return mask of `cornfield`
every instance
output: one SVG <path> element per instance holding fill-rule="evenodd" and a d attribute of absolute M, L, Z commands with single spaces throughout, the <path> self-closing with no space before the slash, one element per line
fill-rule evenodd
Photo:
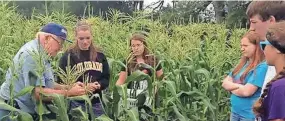
<path fill-rule="evenodd" d="M 187 25 L 179 25 L 175 24 L 167 25 L 155 20 L 147 19 L 145 14 L 140 14 L 134 17 L 122 15 L 119 11 L 112 10 L 109 15 L 111 19 L 105 20 L 99 17 L 86 17 L 90 24 L 92 24 L 92 31 L 95 45 L 99 46 L 108 58 L 111 71 L 111 76 L 109 88 L 104 92 L 102 102 L 105 114 L 97 118 L 93 117 L 92 120 L 98 120 L 107 121 L 111 120 L 130 121 L 146 120 L 157 121 L 228 121 L 230 113 L 229 95 L 221 86 L 221 81 L 227 73 L 231 70 L 238 60 L 240 56 L 239 47 L 240 40 L 246 29 L 234 29 L 229 40 L 227 40 L 228 32 L 225 25 L 221 24 L 198 23 L 194 23 Z M 152 53 L 158 56 L 163 68 L 165 78 L 159 82 L 154 75 L 150 77 L 140 72 L 136 72 L 127 78 L 127 83 L 139 78 L 145 78 L 150 82 L 148 88 L 149 95 L 155 103 L 152 107 L 144 108 L 134 108 L 128 109 L 125 104 L 118 103 L 121 97 L 125 102 L 126 90 L 126 84 L 119 86 L 115 86 L 121 66 L 126 66 L 121 62 L 129 55 L 129 38 L 132 33 L 143 30 L 142 26 L 146 26 L 149 30 L 147 42 Z M 14 7 L 9 7 L 3 3 L 0 6 L 0 46 L 0 72 L 1 84 L 5 79 L 5 73 L 9 66 L 12 65 L 11 61 L 13 57 L 22 45 L 35 38 L 35 33 L 45 24 L 49 22 L 55 22 L 66 26 L 69 32 L 68 38 L 72 39 L 74 35 L 73 29 L 76 22 L 76 17 L 72 15 L 59 12 L 54 12 L 47 15 L 34 15 L 28 20 L 16 12 Z M 86 112 L 79 109 L 67 112 L 67 104 L 69 100 L 76 100 L 83 99 L 90 103 L 88 96 L 84 96 L 68 98 L 58 95 L 52 95 L 55 97 L 51 108 L 58 116 L 56 120 L 60 121 L 75 120 L 88 120 Z M 31 121 L 31 116 L 6 104 L 1 102 L 0 107 L 20 113 L 10 115 L 16 120 Z M 59 58 L 62 54 L 71 44 L 65 43 L 64 48 L 52 62 L 54 68 L 56 69 L 58 64 Z M 22 95 L 31 92 L 31 87 L 27 87 L 27 89 L 23 89 Z M 153 95 L 155 85 L 159 89 L 157 95 Z M 68 117 L 67 113 L 74 113 L 75 118 Z M 40 114 L 46 113 L 44 108 L 41 108 Z M 50 120 L 42 116 L 40 120 Z M 149 114 L 146 109 L 148 109 L 153 113 Z M 137 101 L 145 100 L 141 98 Z"/>

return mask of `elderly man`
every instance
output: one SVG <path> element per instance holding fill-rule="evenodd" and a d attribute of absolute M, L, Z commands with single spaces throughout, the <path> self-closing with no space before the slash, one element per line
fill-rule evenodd
<path fill-rule="evenodd" d="M 51 65 L 47 57 L 51 57 L 55 56 L 61 49 L 64 42 L 69 40 L 66 39 L 67 35 L 67 29 L 61 25 L 54 23 L 47 23 L 37 34 L 36 39 L 29 42 L 22 46 L 13 59 L 13 64 L 8 70 L 6 74 L 6 78 L 5 82 L 1 85 L 0 96 L 6 103 L 10 102 L 11 94 L 15 95 L 19 93 L 22 89 L 28 86 L 33 86 L 34 88 L 31 94 L 26 94 L 22 96 L 18 97 L 14 99 L 14 106 L 19 109 L 32 115 L 36 115 L 36 104 L 34 99 L 39 100 L 39 93 L 41 92 L 47 94 L 61 94 L 67 96 L 77 96 L 85 94 L 85 89 L 79 84 L 77 84 L 70 89 L 65 91 L 64 85 L 61 85 L 54 83 L 54 77 Z M 9 111 L 4 110 L 0 110 L 0 119 L 9 113 Z M 12 83 L 14 89 L 10 93 L 10 87 Z M 42 73 L 38 73 L 40 68 L 42 68 Z"/>

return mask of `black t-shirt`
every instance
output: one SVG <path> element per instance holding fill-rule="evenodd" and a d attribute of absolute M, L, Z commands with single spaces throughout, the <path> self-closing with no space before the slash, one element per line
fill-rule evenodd
<path fill-rule="evenodd" d="M 85 71 L 83 75 L 78 78 L 78 80 L 76 81 L 84 82 L 83 80 L 83 76 L 85 77 L 84 79 L 87 80 L 86 77 L 89 76 L 89 82 L 93 82 L 97 81 L 101 86 L 101 89 L 97 90 L 94 92 L 92 93 L 99 93 L 100 97 L 102 95 L 101 92 L 101 90 L 103 90 L 107 88 L 109 84 L 109 81 L 110 75 L 108 62 L 104 54 L 99 52 L 97 52 L 97 54 L 96 61 L 91 61 L 90 58 L 90 51 L 88 50 L 82 51 L 81 49 L 80 53 L 80 57 L 74 53 L 73 53 L 70 51 L 65 52 L 63 56 L 61 58 L 59 63 L 59 67 L 65 71 L 66 68 L 68 63 L 68 57 L 70 54 L 70 64 L 71 68 L 75 66 L 76 66 L 76 71 L 80 71 L 81 72 Z M 99 103 L 99 99 L 93 98 L 92 102 Z M 62 82 L 61 79 L 58 78 L 58 82 L 60 83 Z"/>

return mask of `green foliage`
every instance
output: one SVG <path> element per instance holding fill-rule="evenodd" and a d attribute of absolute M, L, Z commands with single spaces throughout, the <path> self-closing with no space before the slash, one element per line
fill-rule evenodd
<path fill-rule="evenodd" d="M 92 25 L 92 31 L 95 45 L 99 46 L 103 52 L 107 55 L 111 71 L 111 78 L 109 88 L 104 93 L 102 98 L 104 107 L 105 114 L 97 118 L 93 117 L 92 120 L 99 120 L 103 121 L 116 120 L 138 120 L 143 117 L 147 117 L 150 120 L 184 120 L 207 121 L 219 121 L 228 120 L 230 111 L 229 106 L 228 93 L 221 88 L 221 81 L 223 78 L 237 62 L 240 56 L 239 49 L 240 38 L 244 33 L 246 29 L 233 29 L 230 40 L 232 47 L 226 47 L 225 42 L 227 34 L 227 30 L 225 24 L 210 24 L 206 23 L 200 24 L 188 24 L 184 25 L 176 24 L 169 26 L 159 21 L 155 21 L 148 19 L 145 15 L 138 13 L 137 17 L 132 17 L 113 11 L 108 20 L 104 20 L 98 17 L 91 17 L 87 19 Z M 165 77 L 161 80 L 157 80 L 155 76 L 150 77 L 139 71 L 134 73 L 128 77 L 127 82 L 137 81 L 137 79 L 146 78 L 149 84 L 148 92 L 154 104 L 149 108 L 151 113 L 146 113 L 147 108 L 140 110 L 136 108 L 128 109 L 126 105 L 126 84 L 119 86 L 115 86 L 120 68 L 125 65 L 121 62 L 128 56 L 130 51 L 129 44 L 129 40 L 131 33 L 145 29 L 145 26 L 149 31 L 147 41 L 150 52 L 158 56 L 162 65 Z M 52 21 L 60 23 L 66 26 L 69 33 L 68 38 L 74 38 L 73 28 L 77 19 L 73 15 L 60 12 L 53 12 L 50 14 L 36 14 L 32 15 L 31 19 L 26 19 L 15 12 L 15 7 L 9 7 L 5 4 L 0 4 L 1 25 L 0 32 L 1 37 L 0 42 L 1 55 L 0 64 L 1 80 L 4 81 L 4 76 L 10 64 L 11 59 L 24 43 L 35 38 L 36 33 L 42 25 Z M 68 104 L 68 100 L 85 100 L 90 105 L 90 98 L 86 96 L 70 98 L 63 97 L 59 95 L 49 95 L 54 97 L 52 109 L 57 115 L 58 120 L 73 120 L 67 116 Z M 87 116 L 87 112 L 80 109 L 75 109 L 70 112 L 75 114 L 75 120 L 86 120 Z M 203 41 L 205 46 L 201 50 L 201 37 L 204 33 L 208 33 Z M 59 55 L 63 53 L 71 44 L 66 43 Z M 53 66 L 57 66 L 59 56 L 52 60 Z M 31 88 L 24 89 L 20 94 L 29 93 Z M 40 68 L 36 75 L 40 77 L 44 69 Z M 44 109 L 40 109 L 40 114 L 44 114 Z M 154 93 L 156 86 L 158 89 L 157 94 Z M 119 105 L 120 99 L 124 106 Z M 139 98 L 139 102 L 145 99 Z M 67 77 L 62 74 L 63 79 Z M 19 113 L 24 116 L 25 114 Z"/>
<path fill-rule="evenodd" d="M 1 117 L 1 119 L 0 120 L 3 121 L 8 118 L 8 119 L 12 119 L 14 121 L 14 120 L 17 121 L 15 120 L 20 121 L 29 121 L 33 120 L 31 115 L 26 112 L 24 112 L 9 105 L 4 102 L 5 101 L 0 100 L 0 109 L 3 110 L 7 110 L 12 112 L 6 117 Z"/>
<path fill-rule="evenodd" d="M 248 20 L 246 13 L 247 7 L 250 2 L 248 1 L 239 2 L 233 1 L 229 1 L 228 4 L 229 8 L 228 12 L 229 11 L 227 16 L 226 19 L 226 24 L 228 27 L 229 28 L 238 28 L 242 27 L 244 28 L 248 27 L 248 23 L 247 18 Z"/>

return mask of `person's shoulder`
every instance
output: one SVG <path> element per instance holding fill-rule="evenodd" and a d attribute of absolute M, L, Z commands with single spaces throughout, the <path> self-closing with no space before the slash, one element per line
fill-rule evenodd
<path fill-rule="evenodd" d="M 100 51 L 97 51 L 97 57 L 100 58 L 105 58 L 106 57 L 104 53 Z"/>
<path fill-rule="evenodd" d="M 106 61 L 107 59 L 107 58 L 103 52 L 99 51 L 95 52 L 97 53 L 96 57 L 97 61 L 102 62 L 102 61 Z"/>
<path fill-rule="evenodd" d="M 154 59 L 159 60 L 160 59 L 159 56 L 155 55 L 147 55 L 150 57 Z"/>
<path fill-rule="evenodd" d="M 33 63 L 35 62 L 34 57 L 38 56 L 39 54 L 39 46 L 36 44 L 38 44 L 37 40 L 32 40 L 26 43 L 20 48 L 15 56 L 14 55 L 13 61 L 18 62 L 18 61 L 22 61 L 26 62 Z"/>
<path fill-rule="evenodd" d="M 285 87 L 285 77 L 282 78 L 277 80 L 272 83 L 272 89 L 276 88 L 281 86 L 285 91 L 284 85 Z"/>
<path fill-rule="evenodd" d="M 76 54 L 71 50 L 73 49 L 68 49 L 66 50 L 65 50 L 63 54 L 66 55 L 70 55 L 68 54 L 73 55 Z"/>
<path fill-rule="evenodd" d="M 258 66 L 268 67 L 268 63 L 267 65 L 266 61 L 263 61 L 259 63 Z"/>
<path fill-rule="evenodd" d="M 69 55 L 72 59 L 73 55 L 73 54 L 71 50 L 66 50 L 62 52 L 58 52 L 62 54 L 61 58 L 64 59 L 62 58 L 67 59 Z"/>
<path fill-rule="evenodd" d="M 269 66 L 268 65 L 268 64 L 264 61 L 260 63 L 255 67 L 258 69 L 266 69 L 267 70 Z"/>
<path fill-rule="evenodd" d="M 31 50 L 38 49 L 37 46 L 38 48 L 38 44 L 37 40 L 32 40 L 28 42 L 23 45 L 20 50 L 24 50 L 23 51 L 27 50 Z"/>
<path fill-rule="evenodd" d="M 38 44 L 36 40 L 32 40 L 26 43 L 19 49 L 18 53 L 23 56 L 23 55 L 26 56 L 32 56 L 33 54 L 37 54 L 38 53 L 38 49 L 39 49 L 37 44 Z"/>

